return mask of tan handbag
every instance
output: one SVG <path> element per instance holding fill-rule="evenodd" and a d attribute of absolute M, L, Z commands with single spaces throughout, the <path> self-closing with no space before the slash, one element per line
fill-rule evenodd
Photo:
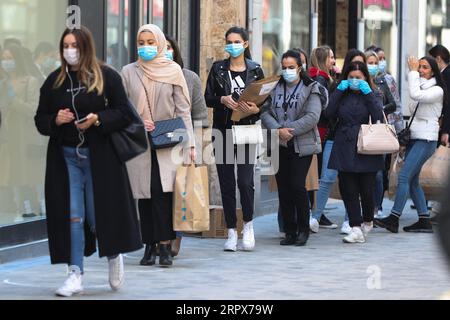
<path fill-rule="evenodd" d="M 371 116 L 369 119 L 369 125 L 362 124 L 359 134 L 357 146 L 359 154 L 368 155 L 378 155 L 391 154 L 395 153 L 399 151 L 400 147 L 396 133 L 395 129 L 392 125 L 388 124 L 386 117 L 383 112 L 385 123 L 372 124 Z"/>

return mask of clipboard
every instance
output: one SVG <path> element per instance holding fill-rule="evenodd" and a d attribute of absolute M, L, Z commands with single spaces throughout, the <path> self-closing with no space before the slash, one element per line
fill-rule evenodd
<path fill-rule="evenodd" d="M 240 97 L 239 101 L 249 101 L 255 103 L 259 108 L 270 95 L 275 88 L 279 82 L 281 78 L 280 76 L 272 76 L 252 83 L 246 88 Z M 251 115 L 239 110 L 233 112 L 231 120 L 237 122 Z"/>

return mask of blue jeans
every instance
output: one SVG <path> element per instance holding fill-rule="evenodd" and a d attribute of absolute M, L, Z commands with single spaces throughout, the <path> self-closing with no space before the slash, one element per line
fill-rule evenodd
<path fill-rule="evenodd" d="M 419 183 L 420 172 L 423 166 L 430 157 L 435 153 L 437 144 L 436 141 L 416 140 L 412 140 L 410 144 L 407 148 L 405 162 L 399 174 L 398 179 L 397 191 L 393 208 L 392 213 L 398 216 L 402 215 L 405 206 L 408 199 L 408 194 L 410 195 L 418 211 L 419 217 L 429 217 L 429 214 L 424 193 Z"/>
<path fill-rule="evenodd" d="M 384 186 L 383 179 L 384 171 L 381 170 L 377 172 L 376 176 L 374 197 L 374 201 L 376 209 L 382 211 L 382 206 L 384 198 Z"/>
<path fill-rule="evenodd" d="M 319 187 L 317 194 L 317 198 L 316 209 L 312 212 L 312 217 L 319 221 L 322 215 L 326 205 L 333 186 L 337 179 L 338 175 L 338 171 L 328 168 L 329 161 L 333 147 L 334 141 L 327 140 L 325 145 L 323 153 L 322 168 L 321 177 Z"/>
<path fill-rule="evenodd" d="M 83 262 L 85 243 L 84 225 L 86 220 L 91 230 L 95 233 L 95 219 L 94 196 L 92 176 L 91 172 L 90 155 L 89 149 L 85 148 L 79 149 L 80 154 L 86 157 L 86 159 L 78 157 L 75 148 L 64 147 L 63 152 L 68 170 L 70 190 L 70 210 L 71 232 L 71 265 L 79 267 L 81 274 L 84 271 Z"/>

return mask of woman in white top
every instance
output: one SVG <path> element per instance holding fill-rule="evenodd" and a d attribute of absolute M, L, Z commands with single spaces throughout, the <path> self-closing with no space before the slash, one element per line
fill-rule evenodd
<path fill-rule="evenodd" d="M 399 174 L 397 190 L 394 206 L 389 217 L 375 220 L 375 224 L 394 233 L 398 233 L 399 220 L 408 198 L 409 193 L 418 211 L 419 221 L 414 224 L 403 229 L 406 232 L 432 233 L 433 231 L 424 193 L 419 183 L 419 177 L 423 166 L 426 162 L 435 152 L 439 138 L 439 119 L 442 115 L 443 105 L 447 101 L 446 88 L 435 58 L 425 57 L 419 60 L 412 57 L 408 59 L 410 71 L 408 78 L 410 95 L 413 102 L 410 107 L 411 116 L 417 110 L 416 115 L 412 122 L 411 129 L 411 140 L 406 149 L 405 163 Z"/>

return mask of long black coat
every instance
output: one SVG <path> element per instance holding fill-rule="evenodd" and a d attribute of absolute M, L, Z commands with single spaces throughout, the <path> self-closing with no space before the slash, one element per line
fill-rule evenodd
<path fill-rule="evenodd" d="M 369 115 L 371 115 L 373 124 L 379 120 L 383 121 L 383 112 L 381 100 L 376 97 L 374 93 L 365 95 L 348 91 L 344 92 L 336 89 L 331 96 L 329 105 L 324 114 L 332 120 L 339 120 L 339 124 L 337 129 L 333 147 L 329 162 L 329 168 L 343 172 L 363 173 L 376 172 L 384 169 L 384 163 L 383 156 L 379 155 L 362 155 L 357 153 L 357 144 L 359 132 L 362 124 L 369 124 Z"/>
<path fill-rule="evenodd" d="M 107 108 L 104 96 L 99 96 L 95 93 L 88 94 L 84 90 L 77 98 L 77 103 L 90 106 L 90 111 L 98 114 L 102 126 L 89 128 L 85 134 L 89 145 L 94 192 L 96 231 L 95 236 L 85 223 L 86 242 L 84 255 L 89 256 L 95 253 L 97 238 L 100 257 L 109 256 L 139 250 L 142 246 L 135 204 L 132 195 L 126 167 L 119 160 L 110 141 L 110 133 L 119 130 L 129 124 L 130 119 L 127 115 L 127 99 L 120 75 L 108 67 L 102 67 L 105 83 L 105 94 L 109 102 Z M 38 131 L 42 134 L 50 137 L 47 154 L 45 185 L 45 191 L 49 245 L 52 263 L 70 263 L 71 246 L 70 229 L 70 197 L 68 172 L 62 150 L 62 142 L 63 126 L 57 127 L 55 123 L 56 116 L 59 110 L 71 106 L 70 84 L 68 79 L 59 89 L 52 89 L 59 70 L 50 75 L 42 87 L 39 104 L 35 120 Z"/>

